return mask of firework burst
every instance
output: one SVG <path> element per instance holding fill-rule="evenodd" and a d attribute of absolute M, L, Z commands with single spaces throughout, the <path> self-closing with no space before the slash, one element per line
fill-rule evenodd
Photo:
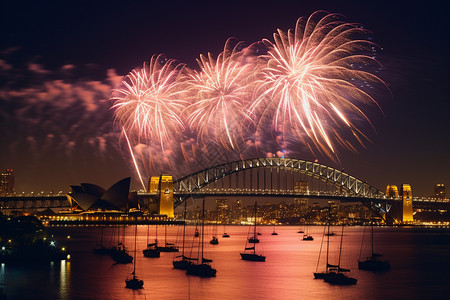
<path fill-rule="evenodd" d="M 181 98 L 184 65 L 178 63 L 173 60 L 168 60 L 162 55 L 155 55 L 151 59 L 149 64 L 145 64 L 142 68 L 134 70 L 125 76 L 120 87 L 114 90 L 111 99 L 115 103 L 112 107 L 115 111 L 115 119 L 127 132 L 134 133 L 138 140 L 151 141 L 158 141 L 164 150 L 164 144 L 179 136 L 185 127 L 184 123 L 180 116 L 187 102 Z"/>
<path fill-rule="evenodd" d="M 290 29 L 286 32 L 279 30 L 274 35 L 274 42 L 262 40 L 269 50 L 262 58 L 268 62 L 262 70 L 262 79 L 257 81 L 257 96 L 249 109 L 262 119 L 272 118 L 273 130 L 295 135 L 313 150 L 310 144 L 320 151 L 330 156 L 335 154 L 335 143 L 351 149 L 350 145 L 336 129 L 347 129 L 361 144 L 364 134 L 350 121 L 357 116 L 371 123 L 358 105 L 375 103 L 374 99 L 364 91 L 364 85 L 371 83 L 381 83 L 381 80 L 363 68 L 377 63 L 373 56 L 376 46 L 369 41 L 360 37 L 367 35 L 368 31 L 355 24 L 343 22 L 339 15 L 316 12 L 307 19 L 300 18 L 297 22 L 295 30 Z"/>
<path fill-rule="evenodd" d="M 243 129 L 247 123 L 252 120 L 246 109 L 251 100 L 251 91 L 249 87 L 251 82 L 251 65 L 244 63 L 245 56 L 242 51 L 243 46 L 241 42 L 232 47 L 233 42 L 230 38 L 226 43 L 223 52 L 218 55 L 216 60 L 210 53 L 206 56 L 201 55 L 197 61 L 200 67 L 200 72 L 192 72 L 188 81 L 189 87 L 189 93 L 192 100 L 190 105 L 187 110 L 189 115 L 188 120 L 192 129 L 198 133 L 198 138 L 200 142 L 213 139 L 226 148 L 232 148 L 237 150 L 238 141 L 242 138 Z"/>

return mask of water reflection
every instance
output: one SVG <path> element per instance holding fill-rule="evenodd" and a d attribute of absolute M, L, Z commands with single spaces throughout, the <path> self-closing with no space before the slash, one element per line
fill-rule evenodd
<path fill-rule="evenodd" d="M 360 255 L 363 227 L 345 228 L 342 263 L 351 269 L 354 277 L 358 279 L 357 285 L 350 287 L 333 286 L 312 278 L 317 266 L 322 241 L 323 227 L 310 227 L 310 233 L 315 237 L 314 241 L 303 242 L 297 228 L 292 226 L 277 226 L 277 236 L 271 235 L 272 229 L 262 228 L 261 244 L 268 259 L 263 264 L 242 261 L 239 254 L 245 244 L 248 228 L 239 226 L 228 226 L 227 231 L 232 237 L 220 240 L 219 245 L 211 247 L 207 257 L 213 259 L 213 265 L 217 270 L 217 278 L 202 278 L 186 276 L 185 272 L 172 268 L 173 253 L 162 253 L 160 258 L 152 259 L 143 257 L 142 251 L 147 245 L 147 226 L 138 227 L 136 272 L 145 283 L 143 290 L 133 291 L 125 288 L 125 279 L 132 271 L 133 265 L 115 264 L 109 256 L 98 256 L 91 253 L 98 241 L 97 228 L 51 228 L 65 238 L 69 232 L 71 236 L 69 248 L 73 259 L 37 267 L 0 265 L 0 284 L 9 299 L 120 299 L 273 299 L 394 299 L 438 298 L 450 291 L 448 280 L 450 265 L 450 230 L 438 230 L 431 232 L 419 229 L 385 227 L 377 229 L 377 248 L 392 264 L 391 272 L 375 273 L 358 270 L 357 261 Z M 340 233 L 330 238 L 330 261 L 336 261 L 341 237 Z M 178 227 L 168 227 L 168 240 L 176 240 Z M 123 241 L 132 252 L 134 236 L 130 235 Z M 112 233 L 104 236 L 106 242 L 112 237 Z M 193 232 L 194 228 L 187 229 Z"/>
<path fill-rule="evenodd" d="M 60 263 L 60 286 L 59 284 L 60 289 L 60 293 L 61 299 L 69 299 L 70 297 L 70 281 L 71 275 L 70 270 L 71 272 L 70 265 L 70 261 L 62 260 Z"/>

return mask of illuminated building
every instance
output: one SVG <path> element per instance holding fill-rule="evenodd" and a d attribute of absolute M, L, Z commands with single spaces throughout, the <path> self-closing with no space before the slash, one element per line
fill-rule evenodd
<path fill-rule="evenodd" d="M 216 202 L 217 220 L 219 222 L 224 223 L 228 223 L 228 200 L 226 199 L 217 199 Z"/>
<path fill-rule="evenodd" d="M 295 216 L 300 217 L 301 217 L 305 216 L 308 212 L 308 199 L 306 198 L 294 198 L 294 208 Z"/>
<path fill-rule="evenodd" d="M 386 192 L 386 196 L 389 198 L 398 198 L 398 189 L 396 185 L 387 185 Z"/>
<path fill-rule="evenodd" d="M 173 187 L 173 180 L 171 175 L 162 175 L 160 176 L 159 185 L 159 214 L 164 215 L 165 215 L 169 218 L 174 218 L 174 214 Z M 151 186 L 151 181 L 150 184 Z"/>
<path fill-rule="evenodd" d="M 243 218 L 243 214 L 242 201 L 240 200 L 236 200 L 232 205 L 231 215 L 231 219 L 233 223 L 239 223 L 242 219 Z"/>
<path fill-rule="evenodd" d="M 412 190 L 410 185 L 408 184 L 403 184 L 401 190 L 402 207 L 403 207 L 402 221 L 405 222 L 412 222 L 413 220 L 413 216 L 412 195 Z"/>
<path fill-rule="evenodd" d="M 434 196 L 437 198 L 441 199 L 445 199 L 445 185 L 443 184 L 436 184 L 434 188 Z"/>
<path fill-rule="evenodd" d="M 14 190 L 15 182 L 14 173 L 12 169 L 7 169 L 1 173 L 0 178 L 0 195 L 3 196 L 9 196 L 14 194 Z"/>
<path fill-rule="evenodd" d="M 78 208 L 84 211 L 115 211 L 124 212 L 129 209 L 129 190 L 131 178 L 129 177 L 119 181 L 106 190 L 97 185 L 89 183 L 83 183 L 79 186 L 71 186 L 72 192 L 67 195 L 68 201 L 73 206 L 78 206 Z"/>

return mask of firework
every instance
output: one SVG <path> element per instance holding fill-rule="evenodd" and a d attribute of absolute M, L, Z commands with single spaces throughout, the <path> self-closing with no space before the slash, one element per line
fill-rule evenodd
<path fill-rule="evenodd" d="M 164 144 L 179 136 L 185 127 L 184 123 L 180 116 L 180 112 L 184 109 L 186 102 L 181 97 L 183 81 L 183 71 L 184 65 L 178 63 L 173 60 L 168 60 L 162 55 L 154 56 L 151 59 L 150 63 L 145 65 L 141 68 L 132 71 L 124 78 L 120 87 L 114 90 L 111 99 L 115 103 L 112 107 L 115 111 L 115 117 L 117 122 L 129 132 L 133 133 L 137 136 L 139 141 L 141 140 L 153 142 L 157 140 L 164 149 Z"/>
<path fill-rule="evenodd" d="M 147 174 L 164 171 L 179 172 L 190 172 L 194 168 L 209 167 L 219 162 L 257 156 L 283 156 L 290 152 L 320 152 L 331 158 L 338 158 L 336 153 L 338 146 L 355 151 L 354 140 L 362 146 L 367 138 L 358 126 L 371 122 L 364 112 L 366 105 L 377 104 L 367 90 L 378 84 L 384 84 L 372 71 L 372 67 L 380 68 L 375 56 L 378 47 L 367 39 L 369 31 L 356 24 L 344 22 L 340 15 L 316 12 L 306 19 L 300 17 L 295 28 L 287 31 L 278 30 L 272 42 L 266 39 L 246 47 L 241 43 L 230 39 L 225 43 L 224 50 L 216 57 L 209 53 L 197 59 L 199 70 L 195 71 L 162 56 L 153 56 L 149 64 L 131 72 L 124 78 L 120 87 L 113 91 L 115 119 L 134 140 L 127 139 L 130 149 L 138 159 Z"/>
<path fill-rule="evenodd" d="M 188 119 L 190 125 L 193 130 L 197 132 L 199 141 L 204 142 L 209 139 L 213 139 L 226 148 L 230 147 L 237 150 L 237 140 L 241 139 L 243 130 L 251 118 L 246 109 L 251 100 L 251 91 L 249 87 L 251 82 L 251 65 L 244 62 L 245 57 L 242 51 L 242 43 L 238 43 L 233 47 L 233 40 L 228 40 L 225 45 L 224 51 L 218 55 L 216 60 L 210 53 L 206 56 L 201 55 L 197 61 L 200 67 L 200 71 L 191 72 L 188 82 L 189 86 L 189 91 L 192 101 L 187 110 L 189 114 Z"/>
<path fill-rule="evenodd" d="M 274 42 L 263 40 L 268 49 L 268 54 L 260 57 L 267 61 L 267 65 L 262 70 L 262 79 L 257 81 L 257 96 L 249 109 L 262 120 L 271 119 L 275 131 L 295 135 L 310 147 L 310 141 L 319 150 L 329 155 L 335 154 L 335 143 L 348 148 L 352 148 L 336 129 L 347 129 L 360 143 L 365 136 L 350 120 L 357 117 L 369 120 L 358 105 L 375 103 L 374 99 L 364 91 L 364 85 L 370 82 L 380 83 L 381 80 L 363 68 L 377 63 L 374 57 L 375 45 L 362 37 L 369 32 L 356 24 L 342 22 L 339 15 L 316 12 L 307 19 L 300 18 L 297 22 L 295 30 L 290 29 L 286 32 L 279 30 L 274 35 Z"/>

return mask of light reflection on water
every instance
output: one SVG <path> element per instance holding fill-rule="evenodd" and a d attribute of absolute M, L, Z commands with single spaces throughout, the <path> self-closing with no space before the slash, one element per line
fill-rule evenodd
<path fill-rule="evenodd" d="M 362 227 L 345 228 L 343 244 L 342 266 L 352 269 L 351 276 L 358 279 L 356 286 L 332 286 L 320 280 L 314 280 L 312 272 L 316 271 L 324 227 L 309 227 L 310 233 L 315 237 L 314 241 L 302 241 L 297 227 L 289 226 L 277 227 L 278 236 L 271 235 L 273 227 L 260 227 L 261 243 L 256 246 L 267 257 L 266 262 L 250 262 L 241 260 L 239 254 L 244 249 L 248 228 L 239 226 L 226 226 L 231 238 L 222 238 L 220 231 L 225 229 L 219 227 L 219 245 L 209 245 L 211 234 L 205 236 L 207 252 L 205 256 L 214 260 L 213 266 L 217 269 L 217 278 L 200 278 L 186 275 L 183 271 L 172 269 L 173 253 L 161 253 L 161 258 L 146 258 L 141 254 L 147 243 L 147 226 L 138 226 L 136 273 L 144 282 L 144 289 L 136 291 L 126 289 L 124 280 L 132 271 L 132 264 L 125 265 L 115 264 L 110 257 L 93 255 L 92 250 L 100 238 L 100 229 L 95 227 L 61 227 L 49 228 L 58 237 L 64 237 L 70 234 L 71 238 L 67 244 L 71 254 L 71 260 L 38 267 L 0 266 L 0 284 L 9 299 L 332 299 L 444 299 L 450 290 L 447 279 L 450 275 L 450 231 L 446 229 L 387 228 L 375 228 L 375 252 L 381 253 L 391 262 L 392 271 L 377 273 L 357 270 L 357 262 L 361 249 Z M 340 238 L 340 228 L 333 228 L 337 234 L 330 241 L 330 263 L 336 263 Z M 126 231 L 124 242 L 132 254 L 134 242 L 133 231 L 130 226 Z M 104 230 L 104 243 L 115 243 L 116 230 L 109 228 Z M 171 225 L 167 231 L 167 242 L 175 242 L 180 228 Z M 160 227 L 158 240 L 164 243 L 164 230 Z M 319 262 L 319 269 L 325 266 L 323 253 Z M 186 244 L 191 245 L 195 238 L 188 238 Z M 368 250 L 369 245 L 364 245 L 363 252 Z M 195 227 L 189 227 L 189 236 Z M 209 226 L 207 232 L 215 232 Z M 154 225 L 150 232 L 155 233 Z"/>

